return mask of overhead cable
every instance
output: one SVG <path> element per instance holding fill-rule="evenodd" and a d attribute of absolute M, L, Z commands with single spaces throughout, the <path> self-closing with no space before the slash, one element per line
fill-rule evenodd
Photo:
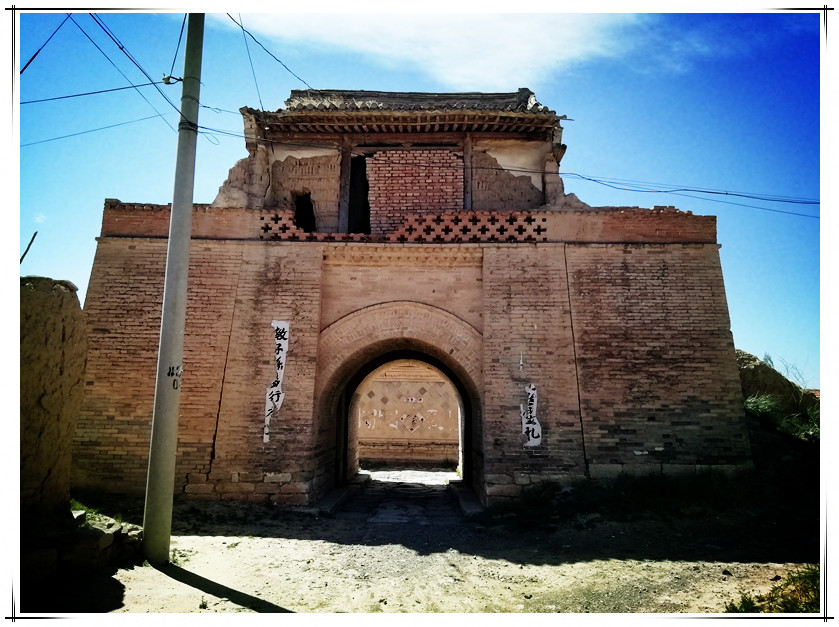
<path fill-rule="evenodd" d="M 272 53 L 248 31 L 228 13 L 228 17 L 235 23 L 262 48 L 268 54 L 279 63 L 293 76 L 302 82 L 308 89 L 313 89 L 308 83 L 296 74 L 281 60 Z"/>
<path fill-rule="evenodd" d="M 174 71 L 175 64 L 180 47 L 188 13 L 187 15 L 185 12 L 181 27 L 178 40 L 169 75 L 171 77 Z"/>
<path fill-rule="evenodd" d="M 62 96 L 26 101 L 21 101 L 20 105 L 46 102 L 65 99 L 113 92 L 147 86 L 156 84 L 154 83 L 144 83 L 146 84 L 133 85 L 109 89 Z"/>
<path fill-rule="evenodd" d="M 726 191 L 722 190 L 705 189 L 654 183 L 647 183 L 628 181 L 629 184 L 635 183 L 635 185 L 621 186 L 612 183 L 609 181 L 621 181 L 621 179 L 596 178 L 576 173 L 564 172 L 563 176 L 568 176 L 585 180 L 623 191 L 631 191 L 647 193 L 668 193 L 689 192 L 735 196 L 771 202 L 781 202 L 785 203 L 818 205 L 821 201 L 810 199 L 798 199 L 791 197 Z M 654 185 L 662 187 L 662 189 L 651 189 L 640 186 L 647 186 Z"/>
<path fill-rule="evenodd" d="M 94 13 L 89 13 L 91 17 L 126 56 L 143 74 L 150 82 L 154 83 L 154 81 L 141 65 L 137 62 L 131 54 L 106 25 L 98 15 Z M 155 88 L 170 106 L 180 114 L 180 110 L 168 97 L 160 88 L 155 85 Z"/>
<path fill-rule="evenodd" d="M 47 39 L 44 43 L 32 56 L 29 60 L 20 71 L 19 75 L 20 74 L 22 75 L 35 58 L 40 52 L 47 44 L 63 25 L 70 17 L 70 13 L 68 13 L 64 19 L 59 25 Z"/>
<path fill-rule="evenodd" d="M 70 19 L 85 36 L 108 61 L 129 83 L 154 111 L 157 115 L 152 117 L 160 117 L 174 133 L 175 129 L 152 104 L 122 71 L 98 45 L 78 23 L 71 15 Z"/>
<path fill-rule="evenodd" d="M 157 115 L 147 117 L 125 122 L 79 132 L 71 134 L 38 141 L 22 144 L 21 147 L 25 147 L 49 142 L 68 138 L 90 133 L 126 125 L 151 119 L 162 116 L 158 113 Z"/>
<path fill-rule="evenodd" d="M 251 56 L 249 50 L 249 48 L 241 14 L 239 14 L 240 26 L 242 33 L 244 43 L 250 66 L 256 89 L 258 98 L 260 105 L 260 109 L 265 109 L 262 103 L 261 96 Z"/>

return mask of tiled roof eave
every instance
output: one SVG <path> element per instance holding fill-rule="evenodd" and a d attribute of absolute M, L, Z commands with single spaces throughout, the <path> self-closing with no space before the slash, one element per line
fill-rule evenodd
<path fill-rule="evenodd" d="M 388 111 L 384 112 L 287 111 L 272 113 L 252 111 L 265 125 L 278 132 L 337 132 L 341 133 L 362 132 L 368 133 L 375 132 L 404 133 L 470 131 L 475 132 L 497 132 L 544 133 L 559 128 L 560 118 L 554 114 L 500 112 L 496 111 L 413 111 L 405 113 Z"/>

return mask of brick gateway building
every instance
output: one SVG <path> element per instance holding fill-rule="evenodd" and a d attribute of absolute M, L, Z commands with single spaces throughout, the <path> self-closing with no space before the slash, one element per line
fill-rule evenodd
<path fill-rule="evenodd" d="M 590 207 L 564 191 L 557 169 L 563 153 L 561 117 L 538 103 L 528 89 L 512 94 L 432 94 L 299 90 L 275 113 L 242 108 L 248 157 L 235 164 L 213 204 L 194 207 L 175 492 L 197 497 L 310 504 L 357 473 L 364 412 L 355 411 L 364 380 L 393 362 L 418 364 L 443 376 L 457 392 L 456 429 L 464 481 L 485 504 L 518 495 L 528 484 L 649 472 L 693 472 L 709 466 L 728 468 L 749 464 L 750 452 L 713 218 L 665 207 Z M 85 306 L 90 341 L 85 396 L 73 450 L 73 487 L 137 493 L 145 489 L 170 207 L 107 201 Z M 390 426 L 406 440 L 421 421 L 434 422 L 422 398 L 394 393 L 415 412 L 408 422 L 396 413 Z"/>

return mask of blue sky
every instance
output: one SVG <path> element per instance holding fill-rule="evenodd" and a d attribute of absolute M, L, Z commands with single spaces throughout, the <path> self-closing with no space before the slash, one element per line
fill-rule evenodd
<path fill-rule="evenodd" d="M 818 12 L 756 12 L 746 8 L 744 13 L 626 14 L 376 13 L 340 15 L 326 10 L 316 15 L 232 13 L 287 69 L 244 34 L 225 13 L 207 15 L 199 124 L 207 130 L 198 141 L 195 203 L 211 203 L 234 163 L 245 156 L 240 106 L 276 110 L 299 87 L 401 91 L 512 91 L 529 86 L 541 103 L 572 119 L 564 123 L 567 151 L 560 168 L 567 189 L 589 205 L 674 205 L 683 210 L 718 216 L 718 237 L 736 347 L 799 371 L 806 386 L 820 387 L 820 228 L 820 205 L 801 202 L 821 200 L 820 166 L 831 147 L 821 143 L 821 107 L 830 102 L 821 90 L 826 35 Z M 183 74 L 183 43 L 177 48 L 183 13 L 98 13 L 101 22 L 136 62 L 136 66 L 88 13 L 47 13 L 19 13 L 17 68 L 22 68 L 40 48 L 15 87 L 19 133 L 11 145 L 19 147 L 20 255 L 36 230 L 38 234 L 19 272 L 73 281 L 85 297 L 105 198 L 164 204 L 171 202 L 177 134 L 177 110 L 152 86 L 36 103 L 31 101 L 149 83 L 137 64 L 154 80 Z M 181 85 L 157 85 L 177 107 Z M 746 197 L 689 191 L 661 193 L 674 188 L 745 193 Z M 769 202 L 767 195 L 797 202 Z M 578 175 L 608 182 L 610 186 L 585 180 Z"/>

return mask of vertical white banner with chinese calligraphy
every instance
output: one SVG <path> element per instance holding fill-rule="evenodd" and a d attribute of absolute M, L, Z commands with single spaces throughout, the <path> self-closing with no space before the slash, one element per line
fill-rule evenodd
<path fill-rule="evenodd" d="M 525 436 L 525 446 L 530 447 L 539 446 L 541 443 L 541 426 L 536 416 L 537 410 L 537 393 L 535 385 L 531 384 L 525 387 L 527 395 L 527 400 L 526 405 L 520 405 L 520 410 L 522 426 L 522 432 Z"/>
<path fill-rule="evenodd" d="M 271 418 L 276 416 L 283 402 L 284 396 L 282 389 L 282 384 L 289 341 L 289 321 L 272 321 L 271 325 L 274 329 L 276 378 L 266 392 L 266 396 L 263 437 L 263 443 L 269 442 L 269 425 Z"/>

